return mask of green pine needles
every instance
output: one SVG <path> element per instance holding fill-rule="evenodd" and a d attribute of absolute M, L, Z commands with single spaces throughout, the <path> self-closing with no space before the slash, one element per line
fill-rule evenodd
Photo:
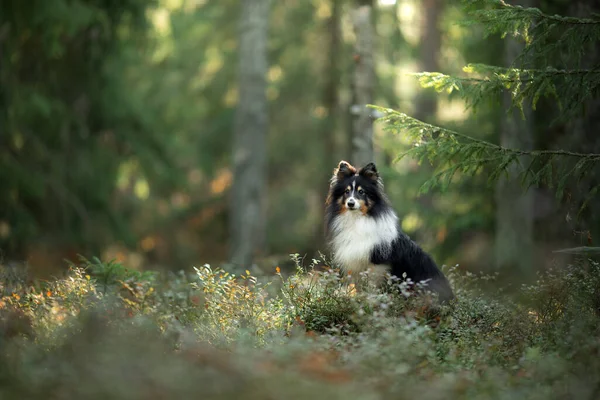
<path fill-rule="evenodd" d="M 524 41 L 523 50 L 515 62 L 519 67 L 502 67 L 480 64 L 470 64 L 463 68 L 465 76 L 452 76 L 436 72 L 424 72 L 416 74 L 422 87 L 433 88 L 439 92 L 457 93 L 465 102 L 467 107 L 476 110 L 484 102 L 510 92 L 511 108 L 518 107 L 524 119 L 523 105 L 529 103 L 534 111 L 541 97 L 555 99 L 561 111 L 552 123 L 564 122 L 581 114 L 588 100 L 597 98 L 600 91 L 600 64 L 589 66 L 591 60 L 584 55 L 600 42 L 600 16 L 594 14 L 587 19 L 544 14 L 540 9 L 509 5 L 500 0 L 465 0 L 469 17 L 462 25 L 482 24 L 486 34 L 511 35 Z M 568 182 L 580 180 L 600 163 L 600 154 L 589 154 L 559 150 L 539 150 L 529 151 L 501 146 L 448 129 L 429 124 L 394 110 L 374 106 L 383 114 L 384 129 L 407 136 L 414 145 L 398 157 L 411 156 L 420 161 L 427 160 L 438 165 L 434 175 L 420 188 L 423 193 L 435 187 L 447 188 L 456 174 L 474 175 L 484 170 L 489 172 L 489 184 L 494 183 L 503 176 L 516 171 L 525 187 L 544 185 L 555 189 L 557 197 L 561 198 Z M 590 191 L 581 208 L 583 210 L 589 201 L 599 191 L 597 186 Z"/>

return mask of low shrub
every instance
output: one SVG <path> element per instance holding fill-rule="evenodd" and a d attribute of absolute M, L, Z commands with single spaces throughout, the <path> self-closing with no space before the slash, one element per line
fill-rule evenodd
<path fill-rule="evenodd" d="M 0 393 L 1 399 L 92 399 L 214 398 L 218 399 L 289 398 L 336 398 L 377 399 L 381 398 L 466 399 L 510 398 L 545 399 L 600 399 L 600 264 L 589 260 L 541 273 L 536 283 L 523 286 L 516 297 L 500 289 L 493 293 L 486 289 L 496 283 L 496 276 L 460 274 L 456 267 L 445 270 L 458 296 L 454 302 L 439 306 L 423 287 L 388 276 L 384 287 L 376 287 L 367 273 L 354 278 L 341 273 L 323 258 L 304 266 L 295 254 L 296 271 L 286 277 L 277 269 L 271 277 L 253 277 L 248 271 L 238 277 L 207 265 L 177 274 L 138 273 L 118 264 L 84 260 L 78 265 L 72 265 L 67 276 L 50 282 L 2 281 L 0 304 Z M 3 271 L 3 276 L 15 276 L 9 271 Z"/>

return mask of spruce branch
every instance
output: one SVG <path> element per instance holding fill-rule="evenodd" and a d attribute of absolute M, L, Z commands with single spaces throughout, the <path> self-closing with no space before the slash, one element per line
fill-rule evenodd
<path fill-rule="evenodd" d="M 472 176 L 484 170 L 489 173 L 488 183 L 493 184 L 503 176 L 507 176 L 513 173 L 519 175 L 524 186 L 529 187 L 543 184 L 556 188 L 557 198 L 562 196 L 568 179 L 580 179 L 600 163 L 600 154 L 575 152 L 564 150 L 524 150 L 505 147 L 452 130 L 426 123 L 395 110 L 372 106 L 384 115 L 378 120 L 384 123 L 384 130 L 405 135 L 413 143 L 412 147 L 398 156 L 397 160 L 410 156 L 421 162 L 425 160 L 437 165 L 434 175 L 422 185 L 420 192 L 426 192 L 436 187 L 445 190 L 451 183 L 456 174 Z"/>
<path fill-rule="evenodd" d="M 508 4 L 501 0 L 464 0 L 469 17 L 460 24 L 465 25 L 482 25 L 485 36 L 500 34 L 503 38 L 509 35 L 523 39 L 526 45 L 517 62 L 533 65 L 539 62 L 547 64 L 558 55 L 562 57 L 564 61 L 579 65 L 587 52 L 595 46 L 600 39 L 600 19 L 599 15 L 593 15 L 589 18 L 581 18 L 547 14 L 536 8 Z"/>
<path fill-rule="evenodd" d="M 492 17 L 488 22 L 494 20 L 493 16 L 504 16 L 502 19 L 518 21 L 527 20 L 539 20 L 550 21 L 556 23 L 568 25 L 593 25 L 595 26 L 600 25 L 600 18 L 581 18 L 557 15 L 546 14 L 539 9 L 534 7 L 526 7 L 518 5 L 512 5 L 507 3 L 503 0 L 465 0 L 466 6 L 477 7 L 477 11 L 472 14 L 481 16 L 484 23 L 483 17 Z M 486 6 L 492 9 L 485 9 Z"/>
<path fill-rule="evenodd" d="M 439 92 L 457 92 L 465 100 L 467 108 L 475 109 L 483 100 L 498 99 L 501 94 L 508 91 L 511 96 L 513 106 L 518 108 L 522 111 L 523 104 L 526 100 L 531 103 L 533 110 L 541 97 L 550 97 L 555 99 L 559 106 L 563 107 L 564 113 L 558 116 L 556 120 L 563 120 L 570 117 L 584 106 L 585 100 L 594 96 L 600 89 L 600 65 L 587 69 L 558 69 L 551 67 L 543 69 L 526 69 L 497 67 L 483 64 L 469 64 L 462 69 L 468 75 L 464 77 L 452 76 L 436 72 L 422 72 L 413 74 L 424 88 L 433 88 Z M 561 93 L 560 98 L 556 93 Z"/>

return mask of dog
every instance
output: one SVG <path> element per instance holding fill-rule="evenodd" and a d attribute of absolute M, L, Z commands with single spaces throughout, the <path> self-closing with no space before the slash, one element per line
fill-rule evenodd
<path fill-rule="evenodd" d="M 325 225 L 328 242 L 333 254 L 333 261 L 347 272 L 353 275 L 369 270 L 382 277 L 388 272 L 400 279 L 409 278 L 415 283 L 426 281 L 426 289 L 436 293 L 440 302 L 447 302 L 455 297 L 448 281 L 429 254 L 424 251 L 401 230 L 398 218 L 384 192 L 384 185 L 374 163 L 370 163 L 358 170 L 346 161 L 340 161 L 332 176 L 326 202 Z"/>

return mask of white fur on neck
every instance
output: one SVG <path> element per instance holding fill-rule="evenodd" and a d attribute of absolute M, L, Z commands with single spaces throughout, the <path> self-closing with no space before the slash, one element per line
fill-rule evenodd
<path fill-rule="evenodd" d="M 375 218 L 363 215 L 360 211 L 347 211 L 333 219 L 331 230 L 332 234 L 331 241 L 334 261 L 347 271 L 354 275 L 366 270 L 371 266 L 370 261 L 371 252 L 376 245 L 383 245 L 383 250 L 391 251 L 391 243 L 398 237 L 397 217 L 391 210 Z"/>

